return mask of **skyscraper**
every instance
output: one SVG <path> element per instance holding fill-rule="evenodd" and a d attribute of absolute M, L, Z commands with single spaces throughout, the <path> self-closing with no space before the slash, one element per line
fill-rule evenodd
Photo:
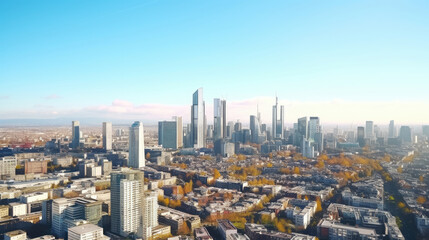
<path fill-rule="evenodd" d="M 358 142 L 360 147 L 364 147 L 365 145 L 365 128 L 363 127 L 358 127 L 357 130 L 357 142 Z"/>
<path fill-rule="evenodd" d="M 366 131 L 365 138 L 367 138 L 371 140 L 375 139 L 374 138 L 374 126 L 373 121 L 366 121 Z"/>
<path fill-rule="evenodd" d="M 255 115 L 251 115 L 250 118 L 250 124 L 251 138 L 251 142 L 256 143 L 260 142 L 259 141 L 259 137 L 261 134 L 260 128 L 260 124 L 258 119 Z"/>
<path fill-rule="evenodd" d="M 136 234 L 139 238 L 143 236 L 143 222 L 142 218 L 143 210 L 143 200 L 142 196 L 144 189 L 144 173 L 141 171 L 128 169 L 124 168 L 119 171 L 111 172 L 111 232 L 125 237 L 132 233 Z"/>
<path fill-rule="evenodd" d="M 182 118 L 180 117 L 175 117 L 175 121 L 162 121 L 158 122 L 158 144 L 163 146 L 163 148 L 178 149 L 178 148 L 183 146 L 182 141 L 183 143 L 182 124 Z"/>
<path fill-rule="evenodd" d="M 394 122 L 394 120 L 391 120 L 389 124 L 388 138 L 395 138 L 396 136 L 396 130 Z"/>
<path fill-rule="evenodd" d="M 214 135 L 213 133 L 214 140 L 221 139 L 226 137 L 226 102 L 227 101 L 216 98 L 215 100 L 214 98 Z"/>
<path fill-rule="evenodd" d="M 129 155 L 128 166 L 134 168 L 140 168 L 145 166 L 144 144 L 144 140 L 143 123 L 139 121 L 135 121 L 131 126 L 129 132 Z"/>
<path fill-rule="evenodd" d="M 297 130 L 298 137 L 297 135 L 298 143 L 302 145 L 300 146 L 302 147 L 303 140 L 308 138 L 308 126 L 307 117 L 303 117 L 298 119 Z"/>
<path fill-rule="evenodd" d="M 206 123 L 205 118 L 205 104 L 203 100 L 203 90 L 204 89 L 200 88 L 193 94 L 193 103 L 191 109 L 191 143 L 193 144 L 194 148 L 201 148 L 205 147 L 205 138 L 206 134 L 205 127 Z"/>
<path fill-rule="evenodd" d="M 79 121 L 72 121 L 72 148 L 75 149 L 79 147 L 80 137 L 80 125 Z"/>
<path fill-rule="evenodd" d="M 280 106 L 280 113 L 278 107 L 279 107 L 278 103 L 278 99 L 276 96 L 276 103 L 273 107 L 272 116 L 272 137 L 274 138 L 278 138 L 282 139 L 283 138 L 284 130 L 284 105 Z"/>
<path fill-rule="evenodd" d="M 310 117 L 308 124 L 308 137 L 310 140 L 314 140 L 316 135 L 316 134 L 320 132 L 320 122 L 319 117 Z"/>
<path fill-rule="evenodd" d="M 401 139 L 402 143 L 410 143 L 412 142 L 412 138 L 411 129 L 409 126 L 401 126 L 400 131 L 399 138 Z"/>
<path fill-rule="evenodd" d="M 112 148 L 112 123 L 110 122 L 103 122 L 102 128 L 103 140 L 103 149 L 106 150 L 111 150 Z"/>
<path fill-rule="evenodd" d="M 52 231 L 55 236 L 59 238 L 64 238 L 66 229 L 65 230 L 65 225 L 64 223 L 66 219 L 66 209 L 71 206 L 74 205 L 74 201 L 71 199 L 60 198 L 58 199 L 54 199 L 52 203 Z"/>

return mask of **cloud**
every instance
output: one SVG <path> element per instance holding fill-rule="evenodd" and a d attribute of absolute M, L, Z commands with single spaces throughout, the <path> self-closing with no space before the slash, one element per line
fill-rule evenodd
<path fill-rule="evenodd" d="M 48 99 L 57 99 L 61 98 L 61 97 L 55 94 L 52 94 L 43 98 Z"/>
<path fill-rule="evenodd" d="M 325 126 L 338 124 L 342 125 L 353 126 L 364 125 L 366 120 L 372 120 L 379 125 L 387 125 L 390 120 L 394 120 L 398 125 L 403 124 L 429 124 L 429 112 L 425 110 L 429 108 L 429 102 L 419 101 L 348 101 L 340 99 L 333 99 L 329 101 L 293 101 L 280 99 L 279 104 L 285 106 L 285 126 L 292 127 L 299 117 L 308 116 L 316 116 L 320 117 L 321 121 Z M 117 99 L 109 104 L 89 106 L 81 108 L 70 109 L 60 108 L 49 108 L 43 105 L 35 105 L 33 109 L 21 110 L 15 110 L 12 112 L 0 112 L 0 118 L 12 118 L 16 117 L 27 118 L 56 118 L 60 117 L 81 118 L 97 118 L 109 120 L 128 121 L 140 120 L 147 124 L 156 124 L 158 121 L 171 119 L 172 116 L 182 116 L 185 123 L 189 123 L 190 119 L 191 105 L 159 104 L 135 104 L 125 100 Z M 272 107 L 275 103 L 275 98 L 262 96 L 253 98 L 235 101 L 231 101 L 227 100 L 227 121 L 235 121 L 239 120 L 244 126 L 248 126 L 250 115 L 256 115 L 257 111 L 257 104 L 261 114 L 262 122 L 271 125 Z M 206 115 L 208 124 L 213 124 L 213 101 L 206 100 Z"/>

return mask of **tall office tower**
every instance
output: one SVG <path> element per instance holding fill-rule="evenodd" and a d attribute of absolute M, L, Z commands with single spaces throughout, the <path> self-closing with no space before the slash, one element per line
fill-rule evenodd
<path fill-rule="evenodd" d="M 111 173 L 111 231 L 116 234 L 126 237 L 131 233 L 135 233 L 138 237 L 142 237 L 143 231 L 142 227 L 143 201 L 142 195 L 144 191 L 144 173 L 141 171 L 124 168 L 119 171 L 115 171 Z"/>
<path fill-rule="evenodd" d="M 371 140 L 375 139 L 374 138 L 374 126 L 373 121 L 366 121 L 366 131 L 365 138 L 367 138 Z"/>
<path fill-rule="evenodd" d="M 14 178 L 15 176 L 17 161 L 16 157 L 12 156 L 8 156 L 0 158 L 0 179 Z"/>
<path fill-rule="evenodd" d="M 302 146 L 303 140 L 308 138 L 308 126 L 307 117 L 303 117 L 298 119 L 297 130 L 297 141 L 299 145 L 300 143 L 302 148 Z"/>
<path fill-rule="evenodd" d="M 191 142 L 194 148 L 201 148 L 205 147 L 206 142 L 205 139 L 205 135 L 206 133 L 205 128 L 206 124 L 205 115 L 205 104 L 203 100 L 203 90 L 204 89 L 200 88 L 193 94 L 193 103 L 191 109 Z"/>
<path fill-rule="evenodd" d="M 143 233 L 144 239 L 149 239 L 152 235 L 152 229 L 157 226 L 158 226 L 158 196 L 157 192 L 147 192 L 144 194 L 143 207 Z"/>
<path fill-rule="evenodd" d="M 102 126 L 103 142 L 103 149 L 106 150 L 111 150 L 112 148 L 112 123 L 110 122 L 103 122 Z"/>
<path fill-rule="evenodd" d="M 176 121 L 161 121 L 159 122 L 158 123 L 158 144 L 163 146 L 163 148 L 177 149 L 178 147 L 178 125 Z"/>
<path fill-rule="evenodd" d="M 357 130 L 357 142 L 358 142 L 360 147 L 364 147 L 365 145 L 365 128 L 363 127 L 358 127 Z"/>
<path fill-rule="evenodd" d="M 388 137 L 389 138 L 395 138 L 396 136 L 396 131 L 395 127 L 394 120 L 391 120 L 389 124 Z"/>
<path fill-rule="evenodd" d="M 184 144 L 183 141 L 183 128 L 182 117 L 176 116 L 173 117 L 173 118 L 176 122 L 176 126 L 177 144 L 177 148 L 182 148 Z"/>
<path fill-rule="evenodd" d="M 131 167 L 136 168 L 140 168 L 145 166 L 144 142 L 144 140 L 143 123 L 139 121 L 136 121 L 131 125 L 129 133 L 129 157 L 128 166 Z"/>
<path fill-rule="evenodd" d="M 401 126 L 400 131 L 399 138 L 401 139 L 402 143 L 412 143 L 412 139 L 411 128 L 408 126 Z"/>
<path fill-rule="evenodd" d="M 41 219 L 42 224 L 49 226 L 51 226 L 52 222 L 52 206 L 53 200 L 51 199 L 47 199 L 49 200 L 44 200 L 42 203 L 42 221 Z"/>
<path fill-rule="evenodd" d="M 52 230 L 54 235 L 58 238 L 64 238 L 66 229 L 65 228 L 65 223 L 67 210 L 70 206 L 74 205 L 74 200 L 70 199 L 60 198 L 56 199 L 54 199 L 52 203 Z"/>
<path fill-rule="evenodd" d="M 80 137 L 80 125 L 79 121 L 72 121 L 72 148 L 75 149 L 79 147 Z"/>
<path fill-rule="evenodd" d="M 226 129 L 226 102 L 227 101 L 216 98 L 215 100 L 214 98 L 214 127 L 213 136 L 214 140 L 221 139 L 225 137 Z"/>
<path fill-rule="evenodd" d="M 283 139 L 284 129 L 284 105 L 280 106 L 280 109 L 277 107 L 279 107 L 278 103 L 278 99 L 276 96 L 276 103 L 273 107 L 272 116 L 272 136 L 274 139 L 277 138 Z"/>
<path fill-rule="evenodd" d="M 310 117 L 308 124 L 308 137 L 310 140 L 314 140 L 317 133 L 319 133 L 321 131 L 320 126 L 320 122 L 319 117 Z"/>
<path fill-rule="evenodd" d="M 255 115 L 251 115 L 250 118 L 250 124 L 251 138 L 251 142 L 255 143 L 259 143 L 259 136 L 261 135 L 260 126 L 258 119 Z"/>
<path fill-rule="evenodd" d="M 422 127 L 423 135 L 427 137 L 428 139 L 429 137 L 429 125 L 423 125 Z"/>

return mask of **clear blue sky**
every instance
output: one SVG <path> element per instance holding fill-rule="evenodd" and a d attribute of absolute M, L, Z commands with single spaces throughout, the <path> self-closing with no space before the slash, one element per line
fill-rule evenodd
<path fill-rule="evenodd" d="M 270 1 L 232 0 L 194 1 L 37 1 L 1 0 L 0 8 L 0 118 L 20 116 L 17 112 L 34 111 L 27 117 L 37 117 L 37 111 L 47 108 L 57 111 L 64 109 L 79 109 L 91 106 L 109 105 L 116 99 L 128 101 L 138 105 L 152 103 L 190 105 L 192 92 L 199 87 L 204 87 L 205 97 L 208 101 L 215 97 L 223 97 L 233 101 L 277 94 L 282 99 L 293 101 L 311 101 L 339 99 L 347 101 L 429 101 L 429 1 L 319 1 L 292 0 Z"/>

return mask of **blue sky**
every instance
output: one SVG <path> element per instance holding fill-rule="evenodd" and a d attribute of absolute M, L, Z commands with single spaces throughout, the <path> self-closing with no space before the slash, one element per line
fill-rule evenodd
<path fill-rule="evenodd" d="M 90 117 L 106 110 L 106 117 L 113 117 L 111 108 L 117 108 L 114 103 L 125 102 L 130 106 L 123 117 L 154 120 L 167 117 L 159 109 L 188 109 L 193 91 L 204 86 L 204 97 L 209 105 L 214 97 L 225 98 L 232 103 L 252 102 L 277 94 L 284 104 L 297 104 L 292 108 L 311 103 L 343 101 L 359 110 L 369 103 L 389 105 L 398 102 L 405 104 L 410 122 L 421 122 L 429 116 L 414 106 L 429 103 L 429 2 L 422 1 L 229 1 L 35 1 L 4 0 L 0 2 L 0 118 L 45 118 L 69 116 Z M 363 116 L 383 121 L 397 117 L 393 110 L 384 116 Z M 314 115 L 332 111 L 331 104 L 316 109 Z M 297 111 L 290 115 L 291 120 L 307 112 Z M 135 108 L 157 108 L 158 110 L 140 112 Z"/>

